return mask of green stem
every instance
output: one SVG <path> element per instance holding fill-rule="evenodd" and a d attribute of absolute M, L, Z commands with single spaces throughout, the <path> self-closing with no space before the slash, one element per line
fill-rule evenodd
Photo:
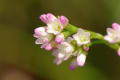
<path fill-rule="evenodd" d="M 96 40 L 92 41 L 89 45 L 90 46 L 97 44 L 104 44 L 110 47 L 111 48 L 115 49 L 113 50 L 118 50 L 120 46 L 117 44 L 111 44 L 104 40 Z"/>
<path fill-rule="evenodd" d="M 87 30 L 84 31 L 89 32 L 90 32 L 91 36 L 92 37 L 89 37 L 94 40 L 92 42 L 92 40 L 91 39 L 91 43 L 88 45 L 91 46 L 97 44 L 104 44 L 115 50 L 118 50 L 120 48 L 119 44 L 115 43 L 117 44 L 112 44 L 108 42 L 105 40 L 104 41 L 104 36 L 102 34 L 91 31 Z M 69 32 L 67 35 L 68 36 L 69 36 L 77 32 L 78 31 L 78 27 L 74 26 L 75 25 L 68 24 L 66 28 L 64 29 Z M 96 39 L 95 41 L 94 39 Z"/>

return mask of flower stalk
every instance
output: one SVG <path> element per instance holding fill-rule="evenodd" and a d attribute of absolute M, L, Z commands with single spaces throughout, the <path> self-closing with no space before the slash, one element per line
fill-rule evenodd
<path fill-rule="evenodd" d="M 99 33 L 98 33 L 88 30 L 80 28 L 69 23 L 69 21 L 67 17 L 63 16 L 55 17 L 53 14 L 49 13 L 48 14 L 44 14 L 40 16 L 41 21 L 45 23 L 47 25 L 43 27 L 39 27 L 34 30 L 34 37 L 38 39 L 34 42 L 36 43 L 34 44 L 41 45 L 41 48 L 43 48 L 48 51 L 52 51 L 53 52 L 52 55 L 55 56 L 54 62 L 58 65 L 59 65 L 64 61 L 68 60 L 71 57 L 75 57 L 75 59 L 73 59 L 70 65 L 70 69 L 73 70 L 78 67 L 83 67 L 85 64 L 86 58 L 88 54 L 88 52 L 91 46 L 98 44 L 104 44 L 115 50 L 118 54 L 120 57 L 120 45 L 119 47 L 120 39 L 120 25 L 116 23 L 114 23 L 112 24 L 112 28 L 107 28 L 107 35 L 105 35 L 105 36 Z"/>

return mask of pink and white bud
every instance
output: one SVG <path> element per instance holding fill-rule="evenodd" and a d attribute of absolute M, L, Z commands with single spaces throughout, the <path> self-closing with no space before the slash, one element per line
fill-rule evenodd
<path fill-rule="evenodd" d="M 59 44 L 64 41 L 64 34 L 58 34 L 57 36 L 56 34 L 55 41 L 58 45 Z"/>
<path fill-rule="evenodd" d="M 84 66 L 86 59 L 86 55 L 85 54 L 81 54 L 77 56 L 77 62 L 78 66 L 82 66 L 80 67 Z"/>
<path fill-rule="evenodd" d="M 113 23 L 112 26 L 113 29 L 116 30 L 120 29 L 120 25 L 117 23 Z"/>
<path fill-rule="evenodd" d="M 40 16 L 40 20 L 44 22 L 46 24 L 50 23 L 57 19 L 53 14 L 49 13 L 48 14 L 44 14 Z"/>
<path fill-rule="evenodd" d="M 107 35 L 104 36 L 104 39 L 110 43 L 113 43 L 120 42 L 120 27 L 119 25 L 119 29 L 107 28 Z M 115 27 L 114 26 L 114 28 L 115 28 Z"/>
<path fill-rule="evenodd" d="M 68 24 L 68 19 L 64 16 L 60 16 L 59 20 L 62 25 L 65 26 Z"/>
<path fill-rule="evenodd" d="M 49 51 L 53 49 L 53 44 L 50 43 L 46 45 L 45 48 L 48 52 Z"/>
<path fill-rule="evenodd" d="M 118 50 L 118 56 L 120 56 L 120 47 Z"/>
<path fill-rule="evenodd" d="M 45 28 L 46 27 L 39 27 L 35 29 L 34 30 L 34 35 L 37 36 L 42 35 L 42 36 L 46 35 Z"/>
<path fill-rule="evenodd" d="M 49 13 L 46 15 L 49 22 L 49 23 L 53 22 L 57 19 L 53 14 Z"/>
<path fill-rule="evenodd" d="M 40 16 L 40 20 L 45 23 L 46 23 L 47 25 L 48 21 L 46 14 L 44 14 Z"/>
<path fill-rule="evenodd" d="M 84 50 L 87 51 L 89 50 L 89 47 L 88 46 L 84 46 Z"/>
<path fill-rule="evenodd" d="M 76 60 L 73 60 L 70 64 L 69 68 L 71 69 L 69 70 L 75 70 L 78 66 Z"/>

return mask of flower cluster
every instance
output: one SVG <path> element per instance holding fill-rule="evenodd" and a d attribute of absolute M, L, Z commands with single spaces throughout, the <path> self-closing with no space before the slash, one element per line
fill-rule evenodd
<path fill-rule="evenodd" d="M 120 49 L 119 45 L 120 41 L 120 25 L 116 23 L 114 23 L 112 24 L 112 28 L 107 28 L 107 35 L 104 36 L 98 33 L 93 32 L 91 31 L 85 30 L 81 28 L 78 28 L 70 24 L 69 25 L 69 21 L 65 16 L 61 16 L 55 17 L 53 14 L 49 13 L 48 14 L 44 14 L 40 16 L 40 20 L 46 24 L 47 25 L 43 27 L 39 27 L 34 30 L 34 37 L 38 39 L 34 42 L 37 44 L 42 46 L 40 47 L 43 48 L 48 51 L 52 51 L 52 55 L 55 56 L 54 62 L 58 65 L 59 65 L 64 61 L 68 60 L 70 57 L 74 57 L 71 63 L 70 64 L 70 69 L 73 70 L 77 67 L 80 66 L 84 66 L 88 52 L 90 46 L 95 43 L 101 43 L 105 44 L 116 50 L 118 50 L 118 54 L 120 57 Z M 92 39 L 94 40 L 91 40 Z M 95 41 L 96 39 L 96 42 Z"/>
<path fill-rule="evenodd" d="M 78 29 L 77 33 L 75 33 L 67 37 L 65 37 L 65 33 L 64 35 L 63 31 L 69 32 L 69 30 L 64 29 L 68 26 L 69 22 L 68 19 L 64 16 L 59 16 L 57 19 L 53 14 L 49 13 L 48 14 L 44 14 L 40 16 L 41 21 L 42 21 L 48 26 L 40 27 L 39 27 L 34 30 L 34 37 L 38 39 L 34 42 L 37 44 L 41 44 L 41 48 L 43 48 L 47 50 L 51 50 L 53 52 L 52 55 L 55 56 L 54 62 L 58 65 L 62 63 L 62 62 L 67 60 L 74 55 L 75 59 L 74 58 L 70 65 L 70 69 L 72 70 L 76 68 L 78 66 L 83 66 L 85 63 L 87 52 L 89 48 L 90 47 L 86 44 L 90 43 L 90 32 L 87 32 L 80 28 Z"/>
<path fill-rule="evenodd" d="M 107 35 L 105 36 L 104 37 L 105 40 L 112 44 L 119 43 L 120 43 L 120 25 L 116 23 L 113 23 L 112 26 L 112 28 L 107 28 Z M 120 47 L 118 50 L 118 54 L 120 57 Z"/>
<path fill-rule="evenodd" d="M 47 50 L 52 50 L 55 46 L 56 43 L 61 43 L 64 39 L 64 35 L 61 33 L 62 31 L 68 23 L 68 19 L 64 16 L 61 16 L 57 18 L 52 14 L 50 13 L 46 14 L 44 14 L 40 16 L 41 21 L 43 21 L 46 25 L 47 23 L 47 26 L 41 27 L 36 28 L 34 31 L 34 37 L 38 39 L 34 42 L 37 44 L 42 44 L 41 48 L 45 48 Z M 54 40 L 55 37 L 55 42 Z"/>

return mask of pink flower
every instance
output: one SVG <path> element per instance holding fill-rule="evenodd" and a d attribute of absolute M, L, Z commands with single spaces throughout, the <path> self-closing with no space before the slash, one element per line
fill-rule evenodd
<path fill-rule="evenodd" d="M 62 25 L 66 26 L 68 23 L 68 19 L 64 16 L 60 16 L 59 20 Z"/>
<path fill-rule="evenodd" d="M 40 16 L 41 21 L 43 21 L 46 25 L 47 23 L 47 32 L 50 33 L 55 34 L 53 35 L 59 34 L 68 23 L 68 19 L 64 16 L 60 16 L 60 18 L 56 18 L 53 14 L 49 13 L 48 14 L 44 14 Z"/>
<path fill-rule="evenodd" d="M 38 39 L 34 42 L 37 44 L 42 44 L 47 43 L 52 39 L 53 35 L 46 32 L 46 31 L 45 27 L 39 27 L 35 29 L 34 32 L 34 37 Z"/>
<path fill-rule="evenodd" d="M 113 23 L 112 26 L 112 28 L 107 28 L 107 34 L 108 35 L 104 36 L 104 39 L 108 41 L 110 43 L 115 43 L 120 42 L 120 25 L 116 23 Z"/>
<path fill-rule="evenodd" d="M 84 50 L 87 51 L 89 50 L 89 47 L 88 46 L 84 46 Z"/>
<path fill-rule="evenodd" d="M 57 48 L 53 50 L 53 54 L 56 58 L 54 62 L 58 65 L 59 64 L 60 64 L 64 61 L 65 61 L 70 58 L 70 57 L 72 54 L 74 50 L 74 48 L 72 44 L 70 43 L 70 39 L 68 37 L 69 42 L 66 41 L 61 43 L 62 44 L 57 44 L 56 47 Z"/>
<path fill-rule="evenodd" d="M 79 46 L 90 43 L 90 33 L 88 32 L 86 32 L 82 29 L 78 29 L 78 32 L 77 33 L 73 35 L 73 39 L 76 40 L 76 41 Z"/>
<path fill-rule="evenodd" d="M 54 45 L 52 43 L 48 43 L 45 47 L 46 50 L 48 51 L 52 50 Z"/>
<path fill-rule="evenodd" d="M 76 60 L 73 60 L 71 63 L 69 68 L 71 69 L 69 70 L 75 70 L 78 66 Z"/>
<path fill-rule="evenodd" d="M 118 50 L 118 56 L 120 56 L 120 47 Z"/>
<path fill-rule="evenodd" d="M 41 21 L 42 21 L 47 24 L 54 22 L 57 18 L 52 14 L 50 13 L 46 14 L 44 14 L 40 16 Z"/>
<path fill-rule="evenodd" d="M 116 30 L 120 30 L 120 25 L 116 23 L 113 23 L 112 26 L 113 29 Z"/>
<path fill-rule="evenodd" d="M 61 33 L 61 34 L 56 35 L 55 40 L 56 43 L 59 44 L 64 41 L 64 34 Z"/>
<path fill-rule="evenodd" d="M 86 58 L 86 55 L 85 54 L 81 54 L 77 56 L 77 62 L 78 66 L 84 66 Z"/>

